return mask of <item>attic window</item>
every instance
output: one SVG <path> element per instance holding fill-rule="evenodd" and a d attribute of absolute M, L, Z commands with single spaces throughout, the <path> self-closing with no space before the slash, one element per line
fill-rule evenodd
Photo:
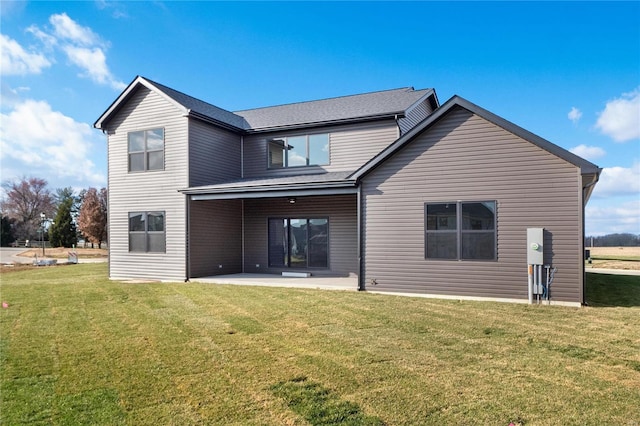
<path fill-rule="evenodd" d="M 269 141 L 268 146 L 268 168 L 272 169 L 321 165 L 329 165 L 329 134 L 313 134 L 311 135 L 305 135 L 280 138 Z"/>
<path fill-rule="evenodd" d="M 151 130 L 137 131 L 128 133 L 128 172 L 134 172 L 160 170 L 164 170 L 164 130 L 161 128 Z"/>

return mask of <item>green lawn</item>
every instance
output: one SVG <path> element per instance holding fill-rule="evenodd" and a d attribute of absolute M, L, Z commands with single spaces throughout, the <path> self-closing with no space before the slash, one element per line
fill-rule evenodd
<path fill-rule="evenodd" d="M 503 425 L 516 424 L 569 425 L 640 424 L 640 278 L 589 274 L 590 307 L 574 308 L 423 299 L 352 292 L 193 284 L 127 284 L 107 280 L 105 264 L 52 267 L 1 275 L 0 299 L 10 304 L 0 312 L 1 424 L 138 424 L 302 425 L 306 424 L 397 425 Z"/>

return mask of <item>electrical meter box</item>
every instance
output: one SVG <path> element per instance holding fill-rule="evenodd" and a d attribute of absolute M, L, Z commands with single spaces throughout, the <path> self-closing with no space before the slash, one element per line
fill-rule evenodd
<path fill-rule="evenodd" d="M 527 263 L 530 265 L 544 265 L 543 244 L 544 228 L 527 228 Z"/>

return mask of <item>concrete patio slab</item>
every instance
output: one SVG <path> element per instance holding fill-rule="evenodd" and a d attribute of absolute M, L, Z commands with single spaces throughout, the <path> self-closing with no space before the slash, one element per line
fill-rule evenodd
<path fill-rule="evenodd" d="M 301 277 L 284 277 L 280 275 L 270 274 L 232 274 L 198 278 L 192 278 L 190 282 L 198 282 L 216 284 L 228 284 L 279 287 L 319 289 L 357 291 L 358 283 L 357 277 L 325 277 L 321 276 Z"/>

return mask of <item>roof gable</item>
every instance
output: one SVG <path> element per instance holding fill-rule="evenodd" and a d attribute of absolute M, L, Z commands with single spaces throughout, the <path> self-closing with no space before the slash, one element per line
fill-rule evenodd
<path fill-rule="evenodd" d="M 412 141 L 420 134 L 426 131 L 456 107 L 461 107 L 482 118 L 566 161 L 580 168 L 582 174 L 599 174 L 601 169 L 592 163 L 500 117 L 460 97 L 455 95 L 423 121 L 393 143 L 356 171 L 351 177 L 357 180 L 361 179 L 385 161 L 403 147 Z"/>
<path fill-rule="evenodd" d="M 157 93 L 175 106 L 185 115 L 189 115 L 212 122 L 221 126 L 237 130 L 241 130 L 245 128 L 245 122 L 243 118 L 223 109 L 207 103 L 140 76 L 137 76 L 110 106 L 98 119 L 94 124 L 94 128 L 103 129 L 109 121 L 131 97 L 141 85 Z"/>

